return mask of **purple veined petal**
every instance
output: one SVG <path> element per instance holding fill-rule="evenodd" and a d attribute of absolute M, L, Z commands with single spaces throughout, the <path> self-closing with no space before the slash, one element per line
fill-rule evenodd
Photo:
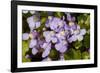
<path fill-rule="evenodd" d="M 45 25 L 47 28 L 50 27 L 50 24 L 48 19 L 45 24 Z"/>
<path fill-rule="evenodd" d="M 45 37 L 46 42 L 48 42 L 48 44 L 51 40 L 51 36 L 46 36 L 48 37 Z"/>
<path fill-rule="evenodd" d="M 81 29 L 80 31 L 80 35 L 85 35 L 86 33 L 86 29 Z"/>
<path fill-rule="evenodd" d="M 67 45 L 69 43 L 65 40 L 63 40 L 61 42 L 63 45 Z"/>
<path fill-rule="evenodd" d="M 50 24 L 50 28 L 53 30 L 57 29 L 59 25 L 58 24 L 59 21 L 61 21 L 59 18 L 55 17 L 54 17 Z"/>
<path fill-rule="evenodd" d="M 41 49 L 45 41 L 43 40 L 38 39 L 38 43 L 41 47 Z"/>
<path fill-rule="evenodd" d="M 39 28 L 41 24 L 39 23 L 41 22 L 36 22 L 36 28 Z"/>
<path fill-rule="evenodd" d="M 48 43 L 43 43 L 42 48 L 45 49 L 48 45 Z"/>
<path fill-rule="evenodd" d="M 61 49 L 62 45 L 61 43 L 57 43 L 56 45 L 55 43 L 55 49 L 58 51 Z"/>
<path fill-rule="evenodd" d="M 29 34 L 27 33 L 23 33 L 22 36 L 22 40 L 28 40 L 29 38 Z"/>
<path fill-rule="evenodd" d="M 58 22 L 62 19 L 55 17 L 54 16 L 53 21 Z"/>
<path fill-rule="evenodd" d="M 37 40 L 33 39 L 31 40 L 30 41 L 29 48 L 32 48 L 36 46 L 37 44 Z"/>
<path fill-rule="evenodd" d="M 31 31 L 35 28 L 35 23 L 33 19 L 35 18 L 32 16 L 27 18 L 27 22 Z"/>
<path fill-rule="evenodd" d="M 78 29 L 77 28 L 77 24 L 76 26 L 75 24 L 70 27 L 74 30 Z"/>
<path fill-rule="evenodd" d="M 74 33 L 74 31 L 71 27 L 70 29 L 70 34 L 73 35 Z"/>
<path fill-rule="evenodd" d="M 77 29 L 80 30 L 80 26 L 78 25 L 77 24 Z"/>
<path fill-rule="evenodd" d="M 51 39 L 53 43 L 56 43 L 58 41 L 56 37 L 52 37 Z"/>
<path fill-rule="evenodd" d="M 75 17 L 72 17 L 72 21 L 75 22 L 76 18 L 75 20 Z"/>
<path fill-rule="evenodd" d="M 44 31 L 43 34 L 44 38 L 45 37 L 48 35 L 50 35 L 50 31 Z"/>
<path fill-rule="evenodd" d="M 63 45 L 62 45 L 59 51 L 59 52 L 63 53 L 67 50 L 67 46 Z"/>
<path fill-rule="evenodd" d="M 48 56 L 50 52 L 50 50 L 49 49 L 45 49 L 43 53 L 42 54 L 43 59 L 44 58 Z"/>
<path fill-rule="evenodd" d="M 69 22 L 69 25 L 72 29 L 72 25 L 73 26 L 76 24 L 74 22 Z"/>
<path fill-rule="evenodd" d="M 56 21 L 52 21 L 54 22 L 51 22 L 50 26 L 51 30 L 53 30 L 57 29 L 58 25 Z"/>
<path fill-rule="evenodd" d="M 53 31 L 57 32 L 61 31 L 61 28 L 57 28 Z"/>
<path fill-rule="evenodd" d="M 78 30 L 74 30 L 74 34 L 77 35 L 81 32 Z"/>
<path fill-rule="evenodd" d="M 83 40 L 83 36 L 81 35 L 77 35 L 77 37 L 78 41 L 82 41 Z"/>
<path fill-rule="evenodd" d="M 56 34 L 56 37 L 59 39 L 66 39 L 65 34 L 65 32 L 64 31 L 60 31 L 60 32 Z"/>
<path fill-rule="evenodd" d="M 32 31 L 31 33 L 32 33 L 33 38 L 35 38 L 40 34 L 36 31 Z"/>
<path fill-rule="evenodd" d="M 47 49 L 50 50 L 51 48 L 51 43 L 44 43 L 42 47 L 45 51 Z"/>
<path fill-rule="evenodd" d="M 35 55 L 39 52 L 38 51 L 35 47 L 33 48 L 32 49 L 32 54 Z"/>
<path fill-rule="evenodd" d="M 59 28 L 60 28 L 64 26 L 64 22 L 65 21 L 61 20 L 58 22 Z"/>
<path fill-rule="evenodd" d="M 77 35 L 73 35 L 69 38 L 68 39 L 69 43 L 73 43 L 72 42 L 77 40 Z"/>
<path fill-rule="evenodd" d="M 43 35 L 45 38 L 46 42 L 50 42 L 51 40 L 51 36 L 50 31 L 45 31 L 44 30 Z"/>
<path fill-rule="evenodd" d="M 64 24 L 64 29 L 68 31 L 69 29 L 70 31 L 70 27 L 66 24 L 65 26 Z"/>
<path fill-rule="evenodd" d="M 72 21 L 72 18 L 70 13 L 66 13 L 67 15 L 67 19 L 68 21 Z"/>

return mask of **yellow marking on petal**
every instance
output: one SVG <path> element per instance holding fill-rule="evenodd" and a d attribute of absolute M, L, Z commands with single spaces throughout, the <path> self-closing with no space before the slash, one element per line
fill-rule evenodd
<path fill-rule="evenodd" d="M 74 33 L 77 34 L 79 33 L 79 30 L 75 30 Z"/>
<path fill-rule="evenodd" d="M 53 35 L 54 35 L 54 31 L 51 31 L 50 34 Z"/>
<path fill-rule="evenodd" d="M 47 16 L 49 17 L 47 18 L 51 20 L 52 18 L 52 16 Z"/>
<path fill-rule="evenodd" d="M 63 31 L 60 32 L 61 35 L 65 35 L 65 32 Z"/>
<path fill-rule="evenodd" d="M 32 40 L 33 37 L 32 32 L 31 34 L 30 32 L 29 36 Z"/>
<path fill-rule="evenodd" d="M 69 22 L 69 26 L 73 26 L 74 24 L 74 22 Z"/>
<path fill-rule="evenodd" d="M 61 22 L 63 21 L 59 22 L 58 26 L 59 24 L 59 26 L 63 26 L 63 22 Z"/>

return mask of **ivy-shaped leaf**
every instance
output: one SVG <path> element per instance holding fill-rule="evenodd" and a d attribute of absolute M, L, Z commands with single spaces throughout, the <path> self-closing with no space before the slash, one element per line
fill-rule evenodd
<path fill-rule="evenodd" d="M 77 41 L 73 43 L 74 48 L 77 49 L 81 48 L 82 46 L 82 41 Z"/>
<path fill-rule="evenodd" d="M 85 48 L 90 48 L 90 36 L 91 35 L 87 34 L 84 36 L 83 45 Z"/>
<path fill-rule="evenodd" d="M 80 14 L 78 17 L 77 15 L 78 23 L 82 29 L 83 28 L 84 28 L 88 30 L 89 28 L 90 30 L 90 14 Z"/>
<path fill-rule="evenodd" d="M 28 61 L 29 63 L 30 60 L 26 58 L 25 59 L 26 53 L 29 49 L 29 41 L 22 41 L 22 62 L 27 62 Z"/>
<path fill-rule="evenodd" d="M 50 52 L 49 57 L 53 60 L 57 60 L 59 58 L 59 54 L 58 51 L 54 50 L 56 49 L 51 49 Z"/>
<path fill-rule="evenodd" d="M 54 12 L 54 16 L 60 18 L 64 15 L 62 12 Z"/>
<path fill-rule="evenodd" d="M 82 59 L 90 59 L 90 56 L 88 52 L 86 51 L 82 53 Z"/>
<path fill-rule="evenodd" d="M 81 59 L 81 51 L 80 50 L 76 50 L 72 48 L 71 48 L 67 51 L 68 52 L 64 54 L 64 59 L 67 60 L 74 60 Z"/>

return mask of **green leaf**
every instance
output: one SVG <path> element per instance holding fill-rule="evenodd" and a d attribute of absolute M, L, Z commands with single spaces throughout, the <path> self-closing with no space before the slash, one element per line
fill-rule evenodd
<path fill-rule="evenodd" d="M 62 12 L 54 12 L 54 16 L 60 18 L 64 15 L 63 14 Z"/>
<path fill-rule="evenodd" d="M 90 48 L 90 35 L 88 34 L 86 34 L 83 40 L 83 46 L 86 48 Z"/>
<path fill-rule="evenodd" d="M 90 56 L 88 52 L 86 51 L 82 53 L 82 59 L 90 59 Z"/>
<path fill-rule="evenodd" d="M 42 17 L 40 21 L 41 21 L 41 24 L 44 24 L 46 22 L 47 18 L 46 17 Z"/>
<path fill-rule="evenodd" d="M 64 54 L 64 59 L 67 60 L 74 60 L 81 59 L 81 51 L 80 50 L 76 50 L 72 48 L 70 48 L 67 53 Z"/>
<path fill-rule="evenodd" d="M 26 41 L 22 41 L 22 53 L 23 63 L 25 59 L 24 59 L 27 51 L 29 50 L 29 44 L 28 43 L 30 42 Z"/>
<path fill-rule="evenodd" d="M 50 52 L 49 57 L 53 60 L 57 60 L 59 58 L 59 54 L 58 51 L 54 50 L 56 49 L 51 49 Z"/>
<path fill-rule="evenodd" d="M 40 14 L 41 17 L 47 17 L 48 15 L 49 14 L 45 11 L 41 11 Z"/>
<path fill-rule="evenodd" d="M 90 14 L 86 13 L 82 14 L 79 14 L 81 15 L 77 16 L 78 23 L 82 29 L 83 28 L 84 28 L 88 30 L 89 28 L 90 30 Z"/>
<path fill-rule="evenodd" d="M 45 25 L 47 18 L 45 17 L 41 17 L 40 24 L 42 25 L 40 27 L 36 29 L 38 32 L 41 32 L 45 26 Z"/>
<path fill-rule="evenodd" d="M 31 62 L 31 59 L 27 58 L 24 57 L 22 60 L 22 62 Z"/>
<path fill-rule="evenodd" d="M 22 16 L 26 18 L 27 18 L 33 15 L 29 12 L 25 14 L 23 12 Z"/>
<path fill-rule="evenodd" d="M 74 48 L 77 49 L 81 48 L 82 46 L 82 41 L 77 41 L 73 43 Z"/>

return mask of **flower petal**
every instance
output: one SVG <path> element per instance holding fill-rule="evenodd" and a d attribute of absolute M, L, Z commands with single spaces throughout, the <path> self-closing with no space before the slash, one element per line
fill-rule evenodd
<path fill-rule="evenodd" d="M 22 36 L 22 40 L 28 40 L 29 38 L 29 34 L 27 33 L 23 33 Z"/>
<path fill-rule="evenodd" d="M 31 31 L 35 28 L 35 23 L 33 19 L 34 19 L 34 16 L 30 16 L 32 17 L 27 18 L 27 22 Z"/>
<path fill-rule="evenodd" d="M 38 51 L 35 47 L 33 48 L 32 49 L 32 54 L 35 55 L 39 52 Z"/>
<path fill-rule="evenodd" d="M 41 24 L 39 23 L 41 22 L 36 22 L 36 28 L 39 28 Z"/>
<path fill-rule="evenodd" d="M 33 39 L 30 41 L 29 48 L 32 48 L 37 45 L 37 40 Z"/>
<path fill-rule="evenodd" d="M 46 49 L 46 51 L 45 49 L 42 55 L 43 59 L 44 58 L 49 55 L 50 51 L 51 50 Z"/>
<path fill-rule="evenodd" d="M 86 29 L 81 29 L 80 31 L 80 35 L 85 35 L 86 33 Z"/>

